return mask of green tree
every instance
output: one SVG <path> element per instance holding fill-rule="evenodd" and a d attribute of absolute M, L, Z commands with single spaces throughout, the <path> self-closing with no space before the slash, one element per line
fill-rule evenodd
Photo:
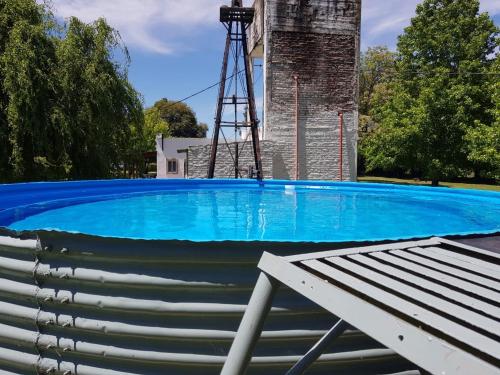
<path fill-rule="evenodd" d="M 69 129 L 71 141 L 67 151 L 72 161 L 71 178 L 86 178 L 109 177 L 118 170 L 125 159 L 131 159 L 130 146 L 132 127 L 140 127 L 136 133 L 141 134 L 143 121 L 142 104 L 137 93 L 127 80 L 128 52 L 122 44 L 117 32 L 102 19 L 98 20 L 91 24 L 86 24 L 75 18 L 71 18 L 64 39 L 59 42 L 57 72 L 60 82 L 61 95 L 59 120 L 64 129 Z M 121 50 L 126 64 L 120 64 L 113 59 L 113 54 Z"/>
<path fill-rule="evenodd" d="M 161 118 L 169 124 L 170 132 L 170 136 L 175 137 L 184 137 L 205 138 L 208 128 L 205 124 L 198 124 L 195 114 L 191 108 L 184 103 L 171 101 L 165 98 L 158 101 L 153 106 L 159 110 Z"/>
<path fill-rule="evenodd" d="M 2 147 L 0 153 L 0 179 L 5 180 L 12 178 L 28 180 L 40 178 L 39 171 L 48 170 L 50 175 L 55 175 L 64 164 L 65 154 L 61 153 L 59 147 L 63 140 L 61 132 L 51 120 L 57 95 L 53 72 L 56 56 L 55 50 L 56 46 L 54 38 L 46 31 L 54 28 L 53 20 L 43 5 L 37 5 L 34 1 L 22 0 L 1 0 L 0 5 L 0 140 Z"/>
<path fill-rule="evenodd" d="M 388 102 L 379 108 L 376 108 L 376 118 L 380 121 L 380 125 L 372 129 L 360 142 L 360 154 L 365 158 L 365 167 L 367 171 L 382 170 L 389 171 L 393 173 L 411 170 L 414 166 L 418 164 L 417 152 L 413 151 L 419 135 L 418 129 L 415 125 L 415 119 L 421 115 L 421 109 L 416 106 L 413 98 L 396 84 L 393 84 L 393 92 L 398 93 L 398 95 L 393 96 Z"/>
<path fill-rule="evenodd" d="M 445 177 L 454 177 L 467 174 L 478 166 L 474 164 L 469 156 L 466 133 L 480 124 L 491 126 L 493 119 L 491 111 L 492 103 L 488 74 L 492 62 L 489 58 L 496 48 L 498 30 L 487 13 L 479 13 L 479 0 L 425 0 L 417 6 L 416 15 L 400 37 L 398 43 L 397 82 L 392 85 L 392 98 L 375 111 L 381 125 L 371 136 L 366 138 L 362 147 L 366 156 L 368 169 L 389 169 L 399 166 L 431 180 L 436 184 Z"/>
<path fill-rule="evenodd" d="M 161 117 L 160 110 L 156 107 L 152 107 L 145 110 L 144 113 L 145 122 L 144 125 L 144 151 L 148 151 L 155 150 L 156 135 L 162 134 L 166 137 L 170 137 L 170 127 L 168 123 Z"/>
<path fill-rule="evenodd" d="M 204 138 L 208 135 L 207 134 L 209 128 L 207 124 L 202 122 L 197 124 L 197 133 L 196 138 Z"/>
<path fill-rule="evenodd" d="M 477 169 L 482 170 L 487 177 L 494 178 L 500 180 L 500 78 L 500 58 L 496 56 L 494 64 L 492 64 L 491 75 L 491 82 L 490 91 L 492 94 L 494 105 L 491 111 L 494 120 L 491 125 L 478 122 L 472 127 L 467 130 L 466 139 L 468 147 L 468 159 L 475 165 Z"/>
<path fill-rule="evenodd" d="M 368 50 L 361 55 L 360 68 L 360 92 L 359 99 L 360 101 L 359 108 L 361 115 L 370 115 L 371 104 L 374 93 L 378 92 L 378 98 L 380 101 L 380 95 L 394 78 L 396 74 L 396 53 L 392 52 L 385 46 L 378 46 L 374 47 L 369 47 Z"/>
<path fill-rule="evenodd" d="M 359 109 L 360 113 L 358 134 L 360 140 L 360 144 L 363 144 L 364 138 L 370 135 L 378 125 L 380 119 L 377 115 L 377 110 L 392 97 L 392 84 L 396 75 L 396 53 L 392 52 L 385 46 L 377 46 L 371 47 L 361 55 L 360 68 Z M 364 175 L 366 167 L 366 162 L 363 147 L 358 154 L 358 172 Z"/>
<path fill-rule="evenodd" d="M 42 19 L 41 14 L 37 8 L 23 1 L 13 2 L 8 2 L 5 0 L 0 0 L 0 147 L 0 182 L 10 180 L 12 173 L 12 169 L 9 164 L 9 160 L 12 150 L 9 138 L 10 132 L 6 109 L 8 104 L 8 94 L 5 89 L 5 69 L 3 65 L 2 58 L 9 40 L 10 32 L 15 24 L 23 18 L 30 19 L 35 23 L 40 23 Z"/>
<path fill-rule="evenodd" d="M 39 4 L 34 0 L 0 0 L 0 145 L 0 181 L 20 180 L 112 177 L 125 170 L 128 175 L 136 175 L 142 160 L 143 119 L 142 100 L 127 80 L 128 53 L 117 33 L 102 19 L 89 25 L 71 17 L 68 24 L 58 24 L 46 6 Z"/>

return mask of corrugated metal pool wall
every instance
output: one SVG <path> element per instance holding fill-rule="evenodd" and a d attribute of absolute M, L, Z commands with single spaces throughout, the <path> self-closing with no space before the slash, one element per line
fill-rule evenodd
<path fill-rule="evenodd" d="M 50 232 L 31 233 L 21 237 L 4 229 L 0 234 L 0 373 L 32 374 L 41 373 L 86 375 L 91 374 L 218 374 L 235 334 L 257 276 L 256 264 L 264 249 L 281 255 L 299 252 L 300 244 L 215 242 L 199 243 L 180 241 L 151 241 L 116 239 Z M 331 316 L 291 291 L 283 289 L 279 292 L 250 368 L 249 374 L 282 374 L 336 321 Z M 330 373 L 341 374 L 381 374 L 412 369 L 412 365 L 354 329 L 345 333 L 316 364 L 310 374 Z M 310 251 L 333 246 L 316 244 Z"/>

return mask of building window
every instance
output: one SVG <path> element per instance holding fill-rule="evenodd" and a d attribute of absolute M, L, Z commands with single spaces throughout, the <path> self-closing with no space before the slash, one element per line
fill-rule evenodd
<path fill-rule="evenodd" d="M 167 161 L 167 173 L 172 174 L 177 174 L 178 172 L 178 164 L 176 159 L 172 159 Z"/>

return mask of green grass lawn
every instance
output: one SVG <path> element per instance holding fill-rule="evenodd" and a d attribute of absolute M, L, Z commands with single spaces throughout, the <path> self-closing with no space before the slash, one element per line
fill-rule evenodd
<path fill-rule="evenodd" d="M 359 182 L 389 183 L 394 184 L 417 185 L 431 186 L 431 182 L 413 179 L 404 179 L 383 177 L 367 176 L 357 177 Z M 456 188 L 471 189 L 475 189 L 496 191 L 500 191 L 500 185 L 486 184 L 465 183 L 451 182 L 440 182 L 439 186 L 444 187 Z"/>

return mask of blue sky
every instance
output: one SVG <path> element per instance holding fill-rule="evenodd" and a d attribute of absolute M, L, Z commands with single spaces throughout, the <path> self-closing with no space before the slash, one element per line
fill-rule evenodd
<path fill-rule="evenodd" d="M 106 18 L 109 23 L 118 30 L 129 50 L 132 60 L 129 70 L 129 79 L 138 91 L 143 95 L 145 106 L 151 106 L 155 101 L 164 97 L 175 100 L 183 98 L 218 81 L 223 50 L 225 30 L 218 20 L 218 8 L 230 0 L 51 0 L 53 11 L 60 18 L 75 16 L 86 22 L 90 22 L 100 17 Z M 374 45 L 387 45 L 391 50 L 395 48 L 397 37 L 408 24 L 420 0 L 362 0 L 362 50 Z M 215 88 L 192 99 L 187 102 L 197 114 L 198 120 L 212 126 L 217 92 Z M 500 0 L 481 0 L 482 11 L 487 11 L 492 15 L 496 23 L 500 25 Z M 256 85 L 256 100 L 262 99 L 262 85 Z M 256 67 L 256 78 L 260 77 L 260 68 Z"/>

